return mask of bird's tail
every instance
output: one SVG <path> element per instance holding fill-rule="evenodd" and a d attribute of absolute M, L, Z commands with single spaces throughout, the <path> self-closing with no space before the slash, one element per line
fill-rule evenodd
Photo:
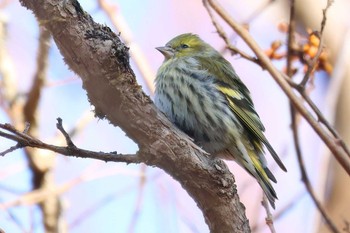
<path fill-rule="evenodd" d="M 275 200 L 278 199 L 275 191 L 271 184 L 270 180 L 276 183 L 276 179 L 272 173 L 267 167 L 266 161 L 263 153 L 260 149 L 261 147 L 257 145 L 253 146 L 251 145 L 247 146 L 242 143 L 240 147 L 241 149 L 241 153 L 229 149 L 227 154 L 221 154 L 222 157 L 228 159 L 233 157 L 239 165 L 240 165 L 252 175 L 257 181 L 263 190 L 272 207 L 275 208 Z M 240 156 L 236 155 L 240 154 Z"/>
<path fill-rule="evenodd" d="M 254 150 L 247 150 L 250 160 L 252 164 L 249 166 L 244 166 L 246 170 L 248 170 L 256 179 L 263 190 L 272 207 L 275 209 L 275 200 L 277 199 L 277 195 L 274 189 L 271 184 L 270 180 L 276 183 L 276 180 L 271 171 L 267 168 L 266 163 L 264 160 L 263 154 L 259 155 L 256 154 L 258 153 Z"/>

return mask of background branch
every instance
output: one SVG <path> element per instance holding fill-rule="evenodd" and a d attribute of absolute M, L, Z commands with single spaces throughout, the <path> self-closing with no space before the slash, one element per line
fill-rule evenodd
<path fill-rule="evenodd" d="M 297 115 L 294 108 L 291 108 L 292 128 L 293 135 L 293 139 L 300 169 L 301 174 L 301 178 L 310 196 L 317 208 L 321 214 L 326 224 L 333 233 L 340 233 L 336 226 L 330 218 L 323 207 L 322 206 L 319 200 L 318 200 L 309 180 L 303 159 L 299 141 L 299 134 L 298 127 L 296 119 Z"/>
<path fill-rule="evenodd" d="M 37 56 L 36 72 L 34 75 L 32 86 L 29 92 L 25 104 L 24 102 L 23 111 L 24 121 L 31 125 L 28 131 L 29 134 L 35 137 L 39 137 L 39 127 L 37 113 L 40 99 L 47 76 L 49 51 L 51 42 L 51 34 L 44 28 L 40 26 L 39 45 Z M 34 190 L 43 189 L 49 189 L 55 186 L 54 178 L 52 169 L 54 168 L 54 154 L 48 151 L 42 151 L 32 148 L 25 148 L 26 154 L 33 177 L 32 180 Z M 64 225 L 61 216 L 62 211 L 59 196 L 55 195 L 50 195 L 48 194 L 45 199 L 39 203 L 44 221 L 45 231 L 49 233 L 61 232 L 65 232 L 62 227 L 59 231 L 59 226 Z"/>
<path fill-rule="evenodd" d="M 297 110 L 307 121 L 328 147 L 332 152 L 335 157 L 349 175 L 350 175 L 350 162 L 349 155 L 343 149 L 335 138 L 326 131 L 305 107 L 301 99 L 295 95 L 291 87 L 284 77 L 281 72 L 276 69 L 270 60 L 261 49 L 245 28 L 232 18 L 225 9 L 221 7 L 219 3 L 215 0 L 207 0 L 212 8 L 222 17 L 224 21 L 232 27 L 236 32 L 247 44 L 253 51 L 264 67 L 271 75 L 280 86 L 283 91 L 287 95 L 291 102 Z"/>
<path fill-rule="evenodd" d="M 211 19 L 212 23 L 216 29 L 216 30 L 219 35 L 224 41 L 226 45 L 227 49 L 229 49 L 233 54 L 237 54 L 241 56 L 243 58 L 253 62 L 259 64 L 259 60 L 238 49 L 238 48 L 231 44 L 230 40 L 227 35 L 223 29 L 217 21 L 212 11 L 207 2 L 208 1 L 203 1 L 203 4 L 207 11 Z"/>
<path fill-rule="evenodd" d="M 131 31 L 118 6 L 119 5 L 109 3 L 105 0 L 98 0 L 99 6 L 104 10 L 116 29 L 120 32 L 120 36 L 125 44 L 130 47 L 130 53 L 131 57 L 136 64 L 136 65 L 144 79 L 151 94 L 154 92 L 154 87 L 153 82 L 155 75 L 145 55 L 138 44 L 136 43 L 133 35 Z"/>
<path fill-rule="evenodd" d="M 295 109 L 292 103 L 290 103 L 291 121 L 292 130 L 293 136 L 293 140 L 297 157 L 301 175 L 301 179 L 305 186 L 307 191 L 314 203 L 318 210 L 321 214 L 326 224 L 333 233 L 339 232 L 339 231 L 322 206 L 320 202 L 317 198 L 308 177 L 307 173 L 303 159 L 302 152 L 299 141 L 299 136 L 298 123 L 301 122 L 297 120 L 298 114 Z M 322 36 L 325 23 L 325 16 L 322 22 L 321 33 L 313 32 L 318 34 L 319 43 L 315 57 L 308 63 L 308 67 L 302 80 L 299 85 L 296 86 L 297 90 L 301 93 L 304 99 L 312 106 L 314 111 L 318 113 L 319 119 L 321 118 L 327 125 L 328 123 L 316 106 L 311 100 L 305 90 L 305 87 L 310 77 L 312 71 L 315 69 L 323 48 L 323 38 Z M 295 29 L 295 1 L 293 0 L 290 3 L 290 17 L 288 35 L 288 42 L 287 65 L 287 74 L 289 78 L 293 79 L 293 73 L 291 61 L 293 55 L 292 52 L 293 44 L 295 43 L 294 39 Z M 324 17 L 326 12 L 324 10 Z"/>

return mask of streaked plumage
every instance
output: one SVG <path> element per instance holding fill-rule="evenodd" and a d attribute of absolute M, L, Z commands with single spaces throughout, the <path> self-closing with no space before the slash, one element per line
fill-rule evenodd
<path fill-rule="evenodd" d="M 214 156 L 219 156 L 226 159 L 234 159 L 251 174 L 255 177 L 267 196 L 272 206 L 277 196 L 269 180 L 276 182 L 275 178 L 267 167 L 263 146 L 267 148 L 274 159 L 282 169 L 287 171 L 263 133 L 265 129 L 254 107 L 249 91 L 239 78 L 230 63 L 225 59 L 212 47 L 193 34 L 182 34 L 169 41 L 166 46 L 156 48 L 166 57 L 158 71 L 156 79 L 155 104 L 174 124 L 194 139 L 196 143 Z"/>

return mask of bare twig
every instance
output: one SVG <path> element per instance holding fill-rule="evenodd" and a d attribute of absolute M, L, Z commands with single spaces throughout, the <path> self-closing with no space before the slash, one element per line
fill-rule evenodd
<path fill-rule="evenodd" d="M 2 152 L 0 152 L 0 156 L 5 156 L 5 155 L 14 151 L 18 149 L 20 149 L 24 147 L 19 143 L 15 144 L 17 145 L 11 147 L 7 149 Z M 0 133 L 0 136 L 4 136 L 5 135 Z"/>
<path fill-rule="evenodd" d="M 43 142 L 27 134 L 21 132 L 15 129 L 12 125 L 8 124 L 0 124 L 0 128 L 10 133 L 11 134 L 0 131 L 0 136 L 4 137 L 17 142 L 26 147 L 30 147 L 50 150 L 67 156 L 86 158 L 91 158 L 106 161 L 106 162 L 110 161 L 132 163 L 140 163 L 141 161 L 136 154 L 119 154 L 116 152 L 107 153 L 101 152 L 97 152 L 81 149 L 77 147 L 66 146 L 66 147 L 51 145 Z"/>
<path fill-rule="evenodd" d="M 271 232 L 272 233 L 276 233 L 276 231 L 274 227 L 273 221 L 273 217 L 270 210 L 269 203 L 268 203 L 266 195 L 264 193 L 263 197 L 262 204 L 266 211 L 266 215 L 267 215 L 265 219 L 266 223 L 268 226 Z"/>
<path fill-rule="evenodd" d="M 14 151 L 18 149 L 22 149 L 24 146 L 19 143 L 15 144 L 17 145 L 11 147 L 0 153 L 0 156 L 5 156 L 5 155 Z M 25 130 L 24 128 L 23 133 L 26 133 L 24 134 L 28 133 L 30 125 L 31 124 L 27 123 L 25 125 Z M 0 131 L 0 135 L 4 135 L 2 134 L 1 134 L 2 132 Z M 9 134 L 6 135 L 10 136 Z"/>
<path fill-rule="evenodd" d="M 350 165 L 349 156 L 346 151 L 344 151 L 342 147 L 339 146 L 338 140 L 333 137 L 326 131 L 304 106 L 301 98 L 297 97 L 293 91 L 283 75 L 274 66 L 270 60 L 261 49 L 245 28 L 235 21 L 221 5 L 215 0 L 207 0 L 211 7 L 235 30 L 253 51 L 257 56 L 266 69 L 280 86 L 282 90 L 283 90 L 295 107 L 320 137 L 332 152 L 335 157 L 348 174 L 350 175 Z"/>
<path fill-rule="evenodd" d="M 327 4 L 325 8 L 324 10 L 323 8 L 323 16 L 321 24 L 320 32 L 316 31 L 312 33 L 317 36 L 319 38 L 319 42 L 316 55 L 314 57 L 308 65 L 308 68 L 302 80 L 299 85 L 299 91 L 301 92 L 305 89 L 305 85 L 306 85 L 310 77 L 311 72 L 314 70 L 318 62 L 323 49 L 323 33 L 326 23 L 326 19 L 327 19 L 326 15 L 329 8 L 332 5 L 333 1 L 334 0 L 327 0 Z"/>
<path fill-rule="evenodd" d="M 300 192 L 291 199 L 286 205 L 281 208 L 278 209 L 277 212 L 274 213 L 274 219 L 276 220 L 283 216 L 285 214 L 286 214 L 291 211 L 291 210 L 300 200 L 306 193 L 306 191 L 302 191 L 304 192 Z M 252 226 L 252 232 L 261 232 L 263 227 L 266 227 L 266 222 L 259 222 Z"/>
<path fill-rule="evenodd" d="M 287 72 L 286 72 L 288 77 L 291 78 L 292 78 L 293 71 L 292 68 L 292 54 L 293 46 L 295 39 L 294 35 L 295 29 L 295 0 L 290 0 L 290 16 L 288 29 L 287 48 L 287 63 L 286 68 Z"/>
<path fill-rule="evenodd" d="M 217 32 L 222 39 L 223 39 L 225 43 L 227 48 L 234 54 L 238 54 L 242 57 L 246 59 L 255 63 L 260 64 L 258 59 L 253 57 L 242 51 L 238 49 L 238 48 L 231 44 L 230 40 L 226 34 L 224 30 L 217 21 L 212 11 L 208 5 L 207 1 L 203 0 L 203 4 L 207 11 L 211 19 L 213 24 L 217 31 Z"/>
<path fill-rule="evenodd" d="M 303 92 L 300 93 L 300 94 L 312 109 L 315 113 L 317 117 L 319 122 L 326 126 L 326 127 L 331 133 L 335 138 L 337 143 L 342 147 L 349 157 L 350 157 L 350 151 L 348 147 L 335 128 L 331 126 L 331 125 L 327 120 L 323 114 L 321 112 L 316 105 L 311 99 L 307 93 Z"/>
<path fill-rule="evenodd" d="M 324 209 L 321 204 L 318 200 L 315 194 L 310 182 L 304 165 L 304 161 L 302 157 L 302 154 L 300 146 L 299 141 L 298 127 L 296 123 L 296 113 L 294 108 L 292 106 L 291 110 L 292 126 L 292 128 L 294 143 L 295 148 L 301 173 L 301 178 L 304 184 L 314 203 L 321 214 L 326 224 L 333 233 L 340 233 L 340 232 L 337 228 Z"/>
<path fill-rule="evenodd" d="M 295 2 L 296 1 L 292 0 L 290 2 L 290 17 L 288 35 L 288 41 L 287 64 L 287 74 L 290 79 L 292 79 L 292 75 L 291 60 L 293 55 L 292 51 L 293 41 L 294 43 L 295 23 Z M 292 129 L 294 141 L 294 143 L 296 150 L 298 158 L 302 158 L 301 151 L 298 140 L 298 127 L 297 114 L 294 107 L 292 103 L 290 103 L 290 110 L 292 121 Z M 309 64 L 308 69 L 303 79 L 299 85 L 293 86 L 296 88 L 300 88 L 299 90 L 303 89 L 302 90 L 302 92 L 305 93 L 305 84 L 307 83 L 308 79 L 309 76 L 316 65 L 316 63 L 321 52 L 322 48 L 320 42 L 318 49 L 318 55 L 315 56 L 316 59 L 312 60 L 312 64 Z M 316 198 L 315 197 L 309 190 L 313 191 L 310 186 L 308 187 L 311 189 L 307 189 L 307 190 L 309 194 L 312 198 Z M 302 172 L 303 176 L 305 171 L 301 168 L 300 168 Z M 304 182 L 304 179 L 302 179 L 306 187 L 308 184 Z M 316 201 L 318 200 L 313 200 Z"/>
<path fill-rule="evenodd" d="M 322 123 L 333 136 L 336 144 L 340 145 L 342 147 L 346 154 L 346 156 L 350 157 L 350 150 L 349 148 L 337 131 L 329 122 L 309 96 L 305 91 L 300 91 L 298 84 L 292 81 L 289 77 L 282 73 L 281 74 L 290 85 L 297 90 L 303 98 L 303 102 L 304 101 L 309 105 L 316 115 L 317 117 L 317 121 Z"/>
<path fill-rule="evenodd" d="M 323 35 L 323 33 L 325 26 L 327 18 L 327 16 L 326 15 L 329 8 L 332 4 L 333 4 L 334 0 L 327 0 L 327 4 L 325 8 L 326 9 L 321 10 L 323 11 L 323 18 L 321 24 L 320 34 Z"/>
<path fill-rule="evenodd" d="M 315 35 L 319 38 L 319 42 L 316 55 L 314 56 L 310 62 L 309 61 L 307 66 L 308 68 L 302 80 L 298 86 L 299 91 L 301 92 L 304 90 L 307 83 L 313 70 L 315 69 L 318 62 L 319 62 L 319 58 L 322 52 L 323 48 L 323 39 L 322 34 L 316 31 L 312 33 Z"/>
<path fill-rule="evenodd" d="M 329 218 L 325 211 L 316 197 L 313 189 L 309 181 L 302 157 L 301 149 L 299 143 L 298 127 L 297 120 L 297 114 L 294 107 L 291 102 L 290 108 L 292 123 L 292 128 L 294 143 L 298 160 L 302 178 L 302 180 L 308 192 L 319 211 L 322 215 L 327 225 L 334 232 L 338 232 L 338 231 L 333 222 Z M 287 66 L 287 74 L 291 79 L 292 72 L 291 68 L 292 46 L 294 35 L 295 26 L 294 15 L 294 0 L 291 0 L 291 7 L 290 18 L 288 36 L 288 43 Z M 313 102 L 310 100 L 308 95 L 305 91 L 305 86 L 309 79 L 311 73 L 315 67 L 321 53 L 322 49 L 322 33 L 318 36 L 320 41 L 318 48 L 317 54 L 308 66 L 308 69 L 303 79 L 297 88 L 300 92 L 304 94 L 303 97 L 308 99 L 310 101 L 309 104 L 313 105 Z M 314 106 L 316 109 L 313 108 L 314 112 L 315 110 L 319 110 Z M 318 111 L 322 116 L 322 114 Z"/>
<path fill-rule="evenodd" d="M 72 141 L 70 137 L 63 127 L 62 123 L 62 119 L 59 117 L 58 119 L 57 117 L 57 122 L 56 126 L 58 130 L 62 133 L 65 139 L 68 146 L 69 147 L 71 147 L 76 148 L 76 147 Z"/>
<path fill-rule="evenodd" d="M 350 150 L 338 133 L 335 129 L 336 128 L 332 127 L 321 112 L 316 105 L 311 99 L 307 93 L 305 93 L 305 86 L 309 78 L 309 76 L 312 70 L 315 69 L 318 60 L 321 54 L 323 45 L 323 33 L 326 23 L 326 14 L 329 8 L 332 4 L 333 2 L 332 0 L 328 0 L 325 9 L 323 9 L 323 17 L 322 19 L 320 32 L 314 32 L 318 35 L 319 41 L 320 39 L 318 49 L 316 55 L 308 66 L 308 69 L 303 79 L 300 84 L 295 87 L 299 92 L 318 117 L 318 121 L 319 121 L 326 126 L 326 127 L 331 133 L 335 138 L 337 143 L 342 147 L 348 156 L 349 158 L 350 156 Z"/>

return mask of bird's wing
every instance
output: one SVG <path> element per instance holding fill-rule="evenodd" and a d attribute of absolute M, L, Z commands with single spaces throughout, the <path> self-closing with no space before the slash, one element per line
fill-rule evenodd
<path fill-rule="evenodd" d="M 217 89 L 222 93 L 223 93 L 227 100 L 230 108 L 251 133 L 262 142 L 267 148 L 276 162 L 281 168 L 282 170 L 286 171 L 286 169 L 282 162 L 266 138 L 263 133 L 264 127 L 258 115 L 254 109 L 253 103 L 243 94 L 237 89 L 230 88 L 222 84 L 218 84 Z M 254 144 L 257 146 L 262 150 L 261 146 L 258 144 Z M 244 85 L 240 80 L 238 85 Z M 237 80 L 234 81 L 237 82 Z"/>
<path fill-rule="evenodd" d="M 232 111 L 238 118 L 243 124 L 246 128 L 253 136 L 253 138 L 257 138 L 259 142 L 254 143 L 262 152 L 263 150 L 260 141 L 265 145 L 276 162 L 282 170 L 287 171 L 284 165 L 266 138 L 263 133 L 265 129 L 259 117 L 254 108 L 254 106 L 248 89 L 238 77 L 230 63 L 226 60 L 220 55 L 212 59 L 199 59 L 204 70 L 204 67 L 211 76 L 216 77 L 217 83 L 217 89 L 226 97 L 228 105 Z"/>

